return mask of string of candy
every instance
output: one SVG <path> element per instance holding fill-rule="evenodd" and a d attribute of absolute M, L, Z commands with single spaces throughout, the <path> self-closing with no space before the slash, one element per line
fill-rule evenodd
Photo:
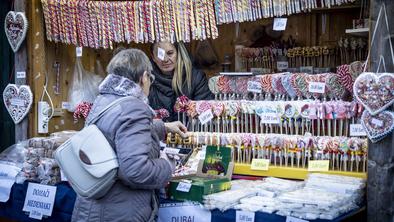
<path fill-rule="evenodd" d="M 170 115 L 168 111 L 169 110 L 167 110 L 163 108 L 162 109 L 156 110 L 155 111 L 156 114 L 155 119 L 164 119 L 169 117 Z"/>
<path fill-rule="evenodd" d="M 75 111 L 74 110 L 73 117 L 75 121 L 76 121 L 81 118 L 82 118 L 86 119 L 91 109 L 93 104 L 91 103 L 85 102 L 81 102 L 83 103 L 78 104 Z"/>

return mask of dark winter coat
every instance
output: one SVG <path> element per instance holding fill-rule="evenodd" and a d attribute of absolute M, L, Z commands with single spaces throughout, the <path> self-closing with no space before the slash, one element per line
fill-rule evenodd
<path fill-rule="evenodd" d="M 167 121 L 173 121 L 177 120 L 177 114 L 174 110 L 174 106 L 177 98 L 182 95 L 177 95 L 172 86 L 172 75 L 164 75 L 154 62 L 152 62 L 153 69 L 152 74 L 154 74 L 156 78 L 154 82 L 151 87 L 149 97 L 149 103 L 152 108 L 156 110 L 163 108 L 170 112 L 170 118 L 164 119 Z M 209 89 L 207 79 L 205 73 L 200 70 L 193 68 L 192 71 L 191 88 L 189 91 L 185 80 L 185 82 L 182 91 L 185 96 L 192 100 L 209 100 L 214 98 L 214 96 Z M 186 75 L 185 73 L 183 79 L 186 80 Z"/>

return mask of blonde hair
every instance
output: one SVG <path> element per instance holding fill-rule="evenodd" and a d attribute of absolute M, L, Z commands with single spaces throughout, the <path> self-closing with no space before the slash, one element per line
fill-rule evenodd
<path fill-rule="evenodd" d="M 187 89 L 189 90 L 191 89 L 192 67 L 192 63 L 187 50 L 183 42 L 178 42 L 177 44 L 176 42 L 177 54 L 177 60 L 172 81 L 172 87 L 174 91 L 178 94 L 183 94 L 183 93 L 182 89 L 185 83 L 187 84 Z M 183 72 L 185 69 L 186 76 L 186 80 L 183 79 Z"/>

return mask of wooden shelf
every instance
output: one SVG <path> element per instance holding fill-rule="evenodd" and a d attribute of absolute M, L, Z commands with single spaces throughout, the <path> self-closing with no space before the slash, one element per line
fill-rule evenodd
<path fill-rule="evenodd" d="M 369 33 L 369 28 L 361 28 L 357 29 L 346 29 L 346 34 L 348 34 L 361 37 L 368 37 Z"/>
<path fill-rule="evenodd" d="M 234 174 L 244 175 L 257 176 L 267 176 L 283 178 L 292 179 L 306 179 L 309 173 L 307 169 L 303 168 L 282 167 L 274 166 L 270 166 L 268 171 L 252 170 L 251 169 L 249 164 L 235 164 L 234 170 Z M 321 173 L 332 174 L 336 175 L 349 176 L 361 178 L 366 179 L 367 177 L 367 173 L 352 172 L 338 171 L 328 171 L 324 172 L 318 172 Z"/>

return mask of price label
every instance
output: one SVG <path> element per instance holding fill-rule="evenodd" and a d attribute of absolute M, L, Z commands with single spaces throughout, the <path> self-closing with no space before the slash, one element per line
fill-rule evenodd
<path fill-rule="evenodd" d="M 260 75 L 264 73 L 263 70 L 263 68 L 250 68 L 250 70 L 253 74 L 254 75 Z"/>
<path fill-rule="evenodd" d="M 213 114 L 211 110 L 211 109 L 208 110 L 200 114 L 198 118 L 202 125 L 204 125 L 213 119 Z"/>
<path fill-rule="evenodd" d="M 236 222 L 254 222 L 255 220 L 255 214 L 254 212 L 242 211 L 236 211 Z"/>
<path fill-rule="evenodd" d="M 163 61 L 165 58 L 165 52 L 166 54 L 165 50 L 159 47 L 158 46 L 158 51 L 157 56 L 159 59 Z"/>
<path fill-rule="evenodd" d="M 310 160 L 308 164 L 308 171 L 329 171 L 329 160 Z"/>
<path fill-rule="evenodd" d="M 283 71 L 288 69 L 288 61 L 278 61 L 277 64 L 277 68 L 279 71 Z"/>
<path fill-rule="evenodd" d="M 248 81 L 247 88 L 248 92 L 261 93 L 262 89 L 261 83 L 256 81 Z"/>
<path fill-rule="evenodd" d="M 267 171 L 269 168 L 270 160 L 268 159 L 252 159 L 251 168 L 253 170 Z"/>
<path fill-rule="evenodd" d="M 274 18 L 273 30 L 276 31 L 284 31 L 286 28 L 287 22 L 287 18 Z"/>
<path fill-rule="evenodd" d="M 325 85 L 326 87 L 325 83 L 319 82 L 310 82 L 308 88 L 309 92 L 313 93 L 317 93 L 324 94 L 325 92 Z"/>
<path fill-rule="evenodd" d="M 24 106 L 25 104 L 24 100 L 20 99 L 11 99 L 10 101 L 13 106 Z"/>
<path fill-rule="evenodd" d="M 309 221 L 293 217 L 289 216 L 286 217 L 286 222 L 309 222 Z"/>
<path fill-rule="evenodd" d="M 69 109 L 70 107 L 70 106 L 69 102 L 62 102 L 62 109 Z"/>
<path fill-rule="evenodd" d="M 313 66 L 303 66 L 305 67 L 300 67 L 300 72 L 309 74 L 313 74 Z"/>
<path fill-rule="evenodd" d="M 25 79 L 26 77 L 26 72 L 22 71 L 23 72 L 17 72 L 17 76 L 16 74 L 17 79 Z"/>
<path fill-rule="evenodd" d="M 42 215 L 51 216 L 53 209 L 54 201 L 56 193 L 56 187 L 54 186 L 43 185 L 35 183 L 30 183 L 29 182 L 28 187 L 26 194 L 23 210 L 29 212 L 32 217 L 35 218 L 42 218 Z"/>
<path fill-rule="evenodd" d="M 29 216 L 31 218 L 39 220 L 43 220 L 42 219 L 43 216 L 41 212 L 35 210 L 31 210 L 33 211 L 30 211 Z"/>
<path fill-rule="evenodd" d="M 179 183 L 176 189 L 177 191 L 184 192 L 188 193 L 190 191 L 192 184 L 190 183 L 183 182 L 179 182 Z"/>
<path fill-rule="evenodd" d="M 276 113 L 265 113 L 261 115 L 261 123 L 264 124 L 278 124 L 280 123 L 280 119 L 277 115 Z"/>
<path fill-rule="evenodd" d="M 377 125 L 375 126 L 382 127 L 384 125 L 383 121 L 380 120 L 375 118 L 372 118 L 371 122 L 373 123 L 371 124 Z"/>
<path fill-rule="evenodd" d="M 170 148 L 166 147 L 163 151 L 167 154 L 178 154 L 180 150 L 175 148 Z"/>
<path fill-rule="evenodd" d="M 363 126 L 361 125 L 363 124 L 350 124 L 350 136 L 367 136 L 367 134 Z"/>
<path fill-rule="evenodd" d="M 82 47 L 76 47 L 76 56 L 78 57 L 82 57 L 82 51 L 83 53 Z"/>

